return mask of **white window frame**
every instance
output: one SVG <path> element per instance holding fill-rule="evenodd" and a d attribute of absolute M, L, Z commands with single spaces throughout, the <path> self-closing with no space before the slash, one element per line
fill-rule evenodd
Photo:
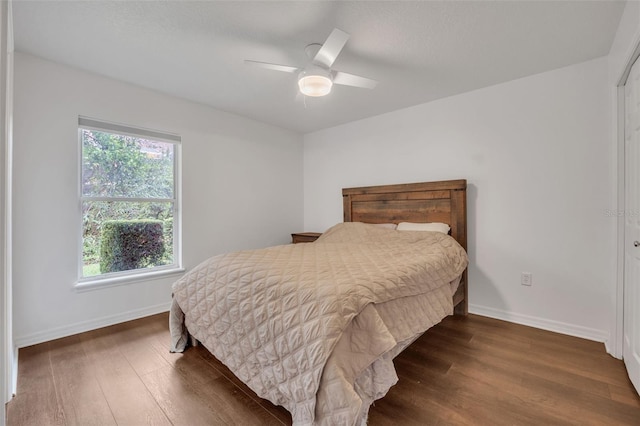
<path fill-rule="evenodd" d="M 91 118 L 78 116 L 79 166 L 78 205 L 79 213 L 78 275 L 78 280 L 74 287 L 80 291 L 126 284 L 184 272 L 182 265 L 182 245 L 181 238 L 182 222 L 181 213 L 182 209 L 181 200 L 181 136 L 171 133 L 119 124 Z M 174 163 L 173 198 L 161 199 L 152 199 L 157 202 L 173 202 L 173 264 L 159 266 L 151 268 L 116 272 L 87 277 L 83 277 L 83 240 L 82 205 L 84 201 L 145 202 L 149 202 L 150 198 L 100 197 L 87 197 L 82 194 L 82 173 L 83 153 L 82 130 L 92 130 L 142 138 L 160 142 L 170 143 L 174 145 Z"/>

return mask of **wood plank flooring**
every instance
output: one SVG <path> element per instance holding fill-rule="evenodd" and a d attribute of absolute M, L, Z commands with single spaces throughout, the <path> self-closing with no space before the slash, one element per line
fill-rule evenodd
<path fill-rule="evenodd" d="M 466 317 L 450 317 L 426 333 L 395 360 L 400 382 L 381 400 L 370 409 L 368 425 L 640 425 L 640 399 L 627 378 L 623 363 L 607 355 L 602 344 L 473 315 Z M 190 348 L 183 354 L 169 354 L 168 314 L 161 314 L 22 349 L 19 354 L 18 394 L 8 405 L 8 425 L 291 425 L 291 417 L 286 410 L 258 397 L 202 347 Z"/>

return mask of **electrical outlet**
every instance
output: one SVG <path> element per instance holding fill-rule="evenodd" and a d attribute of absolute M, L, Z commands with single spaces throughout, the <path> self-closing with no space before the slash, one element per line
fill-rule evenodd
<path fill-rule="evenodd" d="M 521 285 L 527 286 L 531 286 L 532 284 L 532 273 L 528 272 L 522 272 L 521 275 Z"/>

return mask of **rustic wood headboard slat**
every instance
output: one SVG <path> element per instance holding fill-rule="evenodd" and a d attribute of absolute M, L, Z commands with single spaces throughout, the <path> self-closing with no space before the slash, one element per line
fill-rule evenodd
<path fill-rule="evenodd" d="M 381 193 L 350 194 L 355 197 L 360 201 L 380 201 L 403 200 L 419 200 L 442 199 L 449 199 L 451 195 L 451 191 L 447 190 L 441 191 L 415 191 L 395 193 L 391 192 Z"/>
<path fill-rule="evenodd" d="M 361 187 L 347 188 L 343 189 L 343 195 L 363 194 L 384 193 L 398 193 L 407 192 L 426 191 L 449 190 L 453 190 L 457 189 L 466 190 L 466 180 L 463 179 L 455 180 L 441 181 L 401 184 Z"/>
<path fill-rule="evenodd" d="M 388 223 L 411 222 L 439 222 L 450 223 L 450 208 L 451 204 L 449 200 L 438 200 L 426 200 L 380 201 L 374 202 L 354 200 L 351 205 L 351 221 L 370 223 Z"/>

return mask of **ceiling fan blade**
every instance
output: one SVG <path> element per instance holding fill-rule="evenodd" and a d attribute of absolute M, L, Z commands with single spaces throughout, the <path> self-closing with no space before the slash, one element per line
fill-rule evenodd
<path fill-rule="evenodd" d="M 275 64 L 256 61 L 248 60 L 244 60 L 245 64 L 256 66 L 262 68 L 278 71 L 293 73 L 299 71 L 299 68 L 290 66 Z"/>
<path fill-rule="evenodd" d="M 363 77 L 339 71 L 334 71 L 333 82 L 335 84 L 344 85 L 362 88 L 372 89 L 376 87 L 378 83 L 377 81 Z"/>
<path fill-rule="evenodd" d="M 313 63 L 317 65 L 321 65 L 327 68 L 330 68 L 343 48 L 350 36 L 350 35 L 336 28 L 334 29 L 313 59 Z"/>

